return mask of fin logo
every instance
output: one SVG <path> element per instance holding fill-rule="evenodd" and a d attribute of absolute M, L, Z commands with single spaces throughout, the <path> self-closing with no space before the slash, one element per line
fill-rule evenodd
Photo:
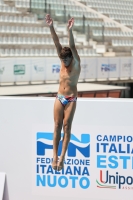
<path fill-rule="evenodd" d="M 81 140 L 80 140 L 73 134 L 71 134 L 71 139 L 68 146 L 67 155 L 69 157 L 76 157 L 76 152 L 79 151 L 84 157 L 89 158 L 90 156 L 90 134 L 83 134 L 85 133 L 81 134 Z M 37 142 L 37 155 L 40 156 L 45 156 L 45 150 L 50 149 L 48 150 L 52 150 L 53 148 L 53 133 L 49 132 L 37 132 L 36 138 Z M 59 144 L 58 152 L 58 156 L 62 155 L 61 154 L 62 146 L 62 139 Z M 63 134 L 61 134 L 61 138 L 63 138 Z"/>
<path fill-rule="evenodd" d="M 101 71 L 106 71 L 104 72 L 108 71 L 106 72 L 111 71 L 116 71 L 116 64 L 102 64 L 101 69 Z"/>
<path fill-rule="evenodd" d="M 60 71 L 60 65 L 52 65 L 52 73 L 59 73 Z"/>

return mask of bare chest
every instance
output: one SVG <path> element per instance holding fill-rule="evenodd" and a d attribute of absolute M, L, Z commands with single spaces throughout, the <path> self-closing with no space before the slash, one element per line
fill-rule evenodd
<path fill-rule="evenodd" d="M 60 73 L 60 78 L 63 79 L 74 79 L 72 78 L 77 76 L 77 71 L 76 70 L 71 68 L 65 69 L 66 68 L 61 68 Z"/>

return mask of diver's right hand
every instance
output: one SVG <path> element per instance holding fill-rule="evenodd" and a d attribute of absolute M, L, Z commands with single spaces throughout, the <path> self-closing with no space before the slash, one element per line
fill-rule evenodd
<path fill-rule="evenodd" d="M 48 13 L 45 18 L 46 24 L 50 26 L 53 26 L 53 21 L 50 15 Z"/>

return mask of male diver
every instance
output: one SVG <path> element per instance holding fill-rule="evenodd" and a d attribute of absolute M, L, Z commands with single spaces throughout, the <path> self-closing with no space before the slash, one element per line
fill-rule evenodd
<path fill-rule="evenodd" d="M 76 49 L 73 35 L 72 30 L 72 28 L 74 24 L 74 18 L 71 18 L 68 22 L 67 27 L 68 29 L 69 47 L 62 47 L 62 46 L 59 41 L 58 37 L 54 29 L 52 17 L 48 14 L 47 14 L 45 19 L 48 26 L 49 26 L 51 34 L 52 37 L 57 50 L 58 55 L 60 59 L 61 63 L 59 82 L 59 87 L 57 95 L 55 100 L 54 107 L 54 124 L 55 122 L 54 129 L 53 150 L 53 159 L 52 166 L 54 170 L 61 171 L 64 166 L 64 161 L 67 148 L 70 140 L 72 123 L 76 107 L 77 95 L 77 85 L 80 73 L 81 68 L 80 65 L 80 58 Z M 61 137 L 61 132 L 63 126 L 64 134 L 62 144 L 62 150 L 59 161 L 58 158 L 58 148 Z"/>

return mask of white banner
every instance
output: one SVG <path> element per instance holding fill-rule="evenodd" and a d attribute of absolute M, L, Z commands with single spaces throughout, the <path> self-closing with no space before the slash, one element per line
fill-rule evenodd
<path fill-rule="evenodd" d="M 44 58 L 32 58 L 31 63 L 31 81 L 45 81 L 46 79 L 46 59 Z"/>
<path fill-rule="evenodd" d="M 0 120 L 1 130 L 0 134 L 1 138 L 0 143 L 0 156 L 1 160 L 0 165 L 0 171 L 6 171 L 9 180 L 8 184 L 10 191 L 10 200 L 24 200 L 24 199 L 41 200 L 47 199 L 52 200 L 58 199 L 73 200 L 73 199 L 84 200 L 89 197 L 89 200 L 127 200 L 125 199 L 132 200 L 133 194 L 133 127 L 132 123 L 133 115 L 133 100 L 115 99 L 106 99 L 102 100 L 78 98 L 78 102 L 72 126 L 71 134 L 71 138 L 65 158 L 64 169 L 59 172 L 53 170 L 51 164 L 53 153 L 53 133 L 54 127 L 53 110 L 55 98 L 4 98 L 6 97 L 0 99 L 0 108 L 2 115 L 0 115 Z M 58 152 L 59 157 L 61 153 L 62 139 L 61 139 Z M 9 156 L 13 159 L 11 163 L 9 160 Z M 62 138 L 63 136 L 63 129 L 62 131 Z"/>
<path fill-rule="evenodd" d="M 13 72 L 14 58 L 7 59 L 1 58 L 0 61 L 0 82 L 3 83 L 7 82 L 8 83 L 14 83 L 15 81 L 15 76 Z"/>
<path fill-rule="evenodd" d="M 14 61 L 13 70 L 13 74 L 14 72 L 16 82 L 28 82 L 30 81 L 30 77 L 31 71 L 30 72 L 31 64 L 31 60 L 28 58 L 22 58 L 24 59 L 20 58 L 16 58 Z"/>
<path fill-rule="evenodd" d="M 129 79 L 131 76 L 131 66 L 132 68 L 131 58 L 130 57 L 128 58 L 121 58 L 120 61 L 120 79 L 124 79 L 122 78 L 126 79 L 124 78 Z"/>
<path fill-rule="evenodd" d="M 59 58 L 47 58 L 46 61 L 46 79 L 44 80 L 49 81 L 47 80 L 52 81 L 52 80 L 55 81 L 59 81 L 59 76 L 61 64 L 61 62 Z"/>
<path fill-rule="evenodd" d="M 110 58 L 108 59 L 109 63 L 107 68 L 109 72 L 109 79 L 112 79 L 110 78 L 115 79 L 113 78 L 118 79 L 119 77 L 119 69 L 120 71 L 119 66 L 119 60 L 121 59 L 117 58 Z"/>
<path fill-rule="evenodd" d="M 96 74 L 97 60 L 96 58 L 85 58 L 85 63 L 87 67 L 87 70 L 85 74 L 85 79 L 90 79 L 95 80 L 96 78 Z"/>
<path fill-rule="evenodd" d="M 1 83 L 8 82 L 12 83 L 17 82 L 27 82 L 34 81 L 32 82 L 43 81 L 59 81 L 59 77 L 61 64 L 60 60 L 58 57 L 52 58 L 54 57 L 49 58 L 43 57 L 45 58 L 22 58 L 1 58 L 0 63 L 0 81 Z M 93 58 L 81 57 L 81 71 L 80 75 L 79 80 L 83 80 L 87 79 L 94 80 L 98 80 L 117 79 L 129 79 L 131 76 L 133 79 L 133 60 L 131 57 L 127 58 Z"/>
<path fill-rule="evenodd" d="M 85 73 L 86 75 L 88 68 L 87 70 L 87 66 L 85 58 L 82 58 L 81 61 L 80 66 L 81 64 L 81 70 L 79 78 L 79 80 L 84 80 L 85 78 Z"/>
<path fill-rule="evenodd" d="M 97 79 L 107 80 L 109 76 L 109 63 L 108 58 L 98 58 L 97 61 L 98 59 L 97 64 Z"/>

